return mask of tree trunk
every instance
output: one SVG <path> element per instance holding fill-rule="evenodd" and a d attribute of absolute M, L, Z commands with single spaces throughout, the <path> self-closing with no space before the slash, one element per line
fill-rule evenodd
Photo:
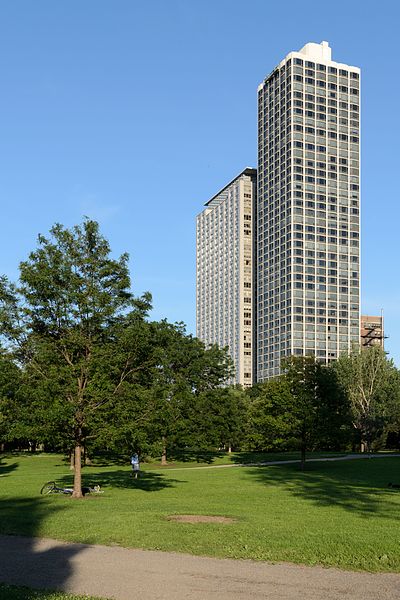
<path fill-rule="evenodd" d="M 303 445 L 302 444 L 301 451 L 301 463 L 300 467 L 303 472 L 305 470 L 306 456 L 306 447 Z"/>
<path fill-rule="evenodd" d="M 70 470 L 74 470 L 75 466 L 74 468 L 75 461 L 74 458 L 74 451 L 73 449 L 70 453 Z"/>
<path fill-rule="evenodd" d="M 161 465 L 167 465 L 167 441 L 165 436 L 162 436 L 162 450 Z"/>
<path fill-rule="evenodd" d="M 83 496 L 82 492 L 81 475 L 81 460 L 82 448 L 79 442 L 75 447 L 75 459 L 74 482 L 74 490 L 72 496 L 74 498 L 82 498 Z"/>
<path fill-rule="evenodd" d="M 369 433 L 367 429 L 365 428 L 364 427 L 361 431 L 361 439 L 360 448 L 362 453 L 366 453 L 370 452 Z"/>
<path fill-rule="evenodd" d="M 361 442 L 361 452 L 364 453 L 368 453 L 372 450 L 370 450 L 370 445 L 368 440 L 367 439 L 363 439 Z"/>
<path fill-rule="evenodd" d="M 232 449 L 230 441 L 228 444 L 228 454 L 231 454 L 232 453 Z"/>

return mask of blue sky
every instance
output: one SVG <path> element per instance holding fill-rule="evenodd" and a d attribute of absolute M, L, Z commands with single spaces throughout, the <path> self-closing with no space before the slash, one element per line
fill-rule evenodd
<path fill-rule="evenodd" d="M 0 194 L 2 206 L 1 271 L 14 280 L 18 274 L 18 264 L 36 244 L 37 233 L 46 233 L 55 221 L 69 226 L 82 221 L 84 214 L 98 220 L 115 253 L 129 251 L 134 292 L 152 291 L 154 306 L 153 317 L 186 322 L 191 333 L 195 331 L 195 217 L 205 201 L 246 166 L 257 166 L 256 88 L 260 82 L 286 54 L 310 41 L 330 41 L 334 60 L 362 67 L 362 309 L 365 314 L 378 314 L 383 307 L 390 354 L 400 366 L 400 317 L 399 238 L 400 208 L 397 177 L 399 169 L 399 104 L 398 47 L 399 9 L 394 2 L 277 2 L 257 0 L 156 0 L 145 2 L 130 0 L 45 1 L 16 0 L 0 3 Z"/>

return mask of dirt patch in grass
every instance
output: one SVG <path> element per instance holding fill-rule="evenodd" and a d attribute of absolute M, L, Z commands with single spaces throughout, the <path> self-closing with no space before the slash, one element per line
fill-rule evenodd
<path fill-rule="evenodd" d="M 171 515 L 167 517 L 167 520 L 171 521 L 187 523 L 214 523 L 231 524 L 236 522 L 236 519 L 228 517 L 220 516 L 198 515 Z"/>

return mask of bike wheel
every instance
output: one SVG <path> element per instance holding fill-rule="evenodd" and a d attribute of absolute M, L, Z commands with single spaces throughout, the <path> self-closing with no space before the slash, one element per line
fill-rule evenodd
<path fill-rule="evenodd" d="M 41 489 L 40 493 L 44 495 L 45 494 L 49 494 L 55 491 L 56 489 L 56 484 L 54 481 L 50 481 L 50 482 L 45 483 Z"/>

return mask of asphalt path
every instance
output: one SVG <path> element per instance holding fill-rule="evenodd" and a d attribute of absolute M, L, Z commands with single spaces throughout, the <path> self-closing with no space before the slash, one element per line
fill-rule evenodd
<path fill-rule="evenodd" d="M 298 459 L 293 459 L 289 460 L 282 460 L 266 461 L 250 463 L 233 463 L 218 465 L 205 465 L 193 467 L 174 467 L 168 468 L 168 471 L 173 471 L 201 469 L 213 469 L 243 467 L 272 466 L 290 464 L 298 464 L 302 461 Z M 399 453 L 367 453 L 363 454 L 348 454 L 341 456 L 332 457 L 310 458 L 305 459 L 307 463 L 322 462 L 331 462 L 364 459 L 400 457 Z"/>
<path fill-rule="evenodd" d="M 0 582 L 59 590 L 80 594 L 88 594 L 118 600 L 292 600 L 400 600 L 400 574 L 377 574 L 343 571 L 318 567 L 309 567 L 283 563 L 276 564 L 243 560 L 217 559 L 180 554 L 102 546 L 66 543 L 50 539 L 0 536 Z"/>

